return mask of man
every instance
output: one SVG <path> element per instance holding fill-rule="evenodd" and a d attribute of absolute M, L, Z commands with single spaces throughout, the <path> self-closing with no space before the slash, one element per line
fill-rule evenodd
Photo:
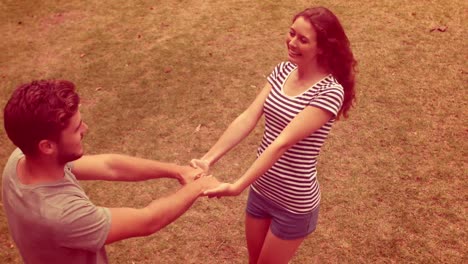
<path fill-rule="evenodd" d="M 108 263 L 104 245 L 127 238 L 149 235 L 159 230 L 176 219 L 185 212 L 204 191 L 218 185 L 218 180 L 209 176 L 194 180 L 202 170 L 189 167 L 114 154 L 83 156 L 82 138 L 89 127 L 83 122 L 79 109 L 79 97 L 72 82 L 60 80 L 42 80 L 19 86 L 13 93 L 4 110 L 4 125 L 8 136 L 18 148 L 11 154 L 3 173 L 3 202 L 11 234 L 25 263 Z M 95 206 L 86 195 L 77 180 L 140 181 L 163 177 L 176 178 L 184 186 L 172 195 L 153 201 L 144 208 L 107 208 Z"/>

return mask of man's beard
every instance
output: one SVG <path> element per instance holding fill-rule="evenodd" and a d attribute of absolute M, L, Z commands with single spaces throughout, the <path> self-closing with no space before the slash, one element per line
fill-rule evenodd
<path fill-rule="evenodd" d="M 83 155 L 83 153 L 66 153 L 65 151 L 61 151 L 58 153 L 60 153 L 58 157 L 57 158 L 59 163 L 61 164 L 65 164 L 69 162 L 74 161 L 82 157 Z"/>

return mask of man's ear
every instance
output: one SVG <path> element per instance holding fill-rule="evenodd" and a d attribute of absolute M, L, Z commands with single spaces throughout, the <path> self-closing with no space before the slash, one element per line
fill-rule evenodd
<path fill-rule="evenodd" d="M 56 143 L 50 140 L 44 139 L 39 142 L 38 145 L 39 152 L 45 155 L 51 155 L 55 153 L 57 148 Z"/>

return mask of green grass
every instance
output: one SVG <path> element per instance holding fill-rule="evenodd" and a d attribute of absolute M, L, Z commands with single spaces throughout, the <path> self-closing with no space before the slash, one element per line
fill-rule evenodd
<path fill-rule="evenodd" d="M 315 1 L 336 13 L 344 25 L 359 65 L 357 104 L 348 120 L 336 123 L 320 157 L 319 174 L 323 195 L 318 230 L 301 245 L 293 263 L 464 263 L 468 262 L 467 239 L 467 156 L 467 67 L 466 24 L 468 5 L 463 1 L 339 1 Z M 91 1 L 9 1 L 0 2 L 0 105 L 4 105 L 14 87 L 34 79 L 63 78 L 75 82 L 82 98 L 82 114 L 91 129 L 84 140 L 87 153 L 116 152 L 184 164 L 192 158 L 203 155 L 233 119 L 249 105 L 276 63 L 286 58 L 284 39 L 293 15 L 310 5 L 311 1 L 214 1 L 107 1 L 103 3 Z M 246 192 L 238 197 L 215 200 L 201 199 L 183 216 L 165 229 L 149 237 L 132 239 L 109 245 L 107 249 L 112 263 L 248 263 L 243 224 Z M 104 206 L 142 206 L 177 189 L 177 183 L 168 179 L 141 183 L 83 182 L 84 188 L 96 204 Z M 234 181 L 252 162 L 263 131 L 260 124 L 252 135 L 219 162 L 213 171 L 220 180 Z M 4 214 L 0 207 L 0 258 L 7 263 L 20 263 L 19 255 L 10 238 Z M 0 164 L 2 168 L 13 147 L 2 130 L 0 134 Z M 430 30 L 446 25 L 447 31 Z"/>

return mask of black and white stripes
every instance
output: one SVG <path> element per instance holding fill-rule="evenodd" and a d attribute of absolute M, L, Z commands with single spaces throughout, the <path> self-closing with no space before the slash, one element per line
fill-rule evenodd
<path fill-rule="evenodd" d="M 321 148 L 336 118 L 332 118 L 319 129 L 290 148 L 283 155 L 266 173 L 252 184 L 253 190 L 268 198 L 280 206 L 293 213 L 307 213 L 314 209 L 320 202 L 320 191 L 318 182 L 316 178 L 316 163 Z M 288 96 L 283 93 L 283 86 L 290 73 L 297 67 L 289 62 L 282 62 L 276 66 L 272 73 L 268 77 L 268 81 L 273 87 L 264 104 L 265 122 L 265 129 L 262 141 L 256 153 L 259 155 L 274 141 L 297 114 L 307 106 L 317 107 L 330 112 L 336 116 L 342 105 L 344 95 L 343 88 L 331 74 L 327 76 L 298 96 Z"/>

